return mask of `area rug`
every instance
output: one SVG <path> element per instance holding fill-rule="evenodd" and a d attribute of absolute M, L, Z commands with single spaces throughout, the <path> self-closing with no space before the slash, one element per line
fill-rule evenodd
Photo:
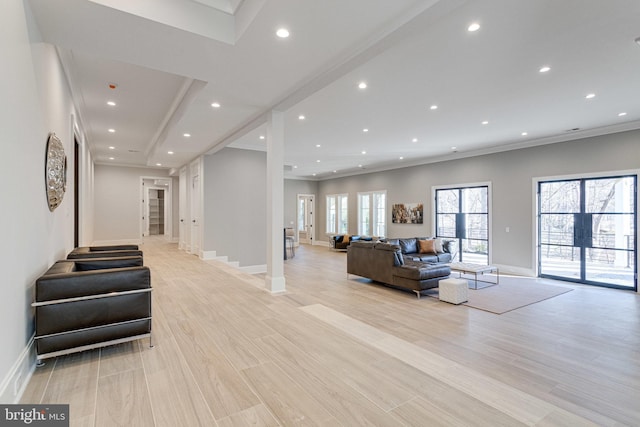
<path fill-rule="evenodd" d="M 468 302 L 462 304 L 464 305 L 497 314 L 502 314 L 516 309 L 543 301 L 571 291 L 573 288 L 552 285 L 547 283 L 542 279 L 508 276 L 501 276 L 499 285 L 482 288 L 477 290 L 469 289 L 468 296 Z M 438 298 L 437 292 L 429 295 Z"/>

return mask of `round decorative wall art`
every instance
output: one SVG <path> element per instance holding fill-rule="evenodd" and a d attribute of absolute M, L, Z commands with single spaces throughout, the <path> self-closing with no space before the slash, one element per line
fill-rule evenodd
<path fill-rule="evenodd" d="M 52 131 L 48 137 L 46 150 L 45 173 L 46 192 L 49 209 L 52 213 L 62 202 L 66 188 L 66 178 L 67 160 L 62 143 L 58 137 Z"/>

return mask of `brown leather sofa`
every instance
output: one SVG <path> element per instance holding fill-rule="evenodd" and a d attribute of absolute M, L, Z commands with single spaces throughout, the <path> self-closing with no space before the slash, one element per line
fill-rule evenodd
<path fill-rule="evenodd" d="M 143 266 L 141 257 L 115 257 L 66 260 L 58 261 L 36 281 L 35 292 L 35 302 L 31 305 L 35 308 L 36 350 L 38 360 L 147 337 L 151 340 L 151 285 L 149 268 Z"/>
<path fill-rule="evenodd" d="M 414 291 L 419 299 L 422 291 L 433 288 L 438 287 L 440 280 L 450 277 L 451 269 L 447 264 L 438 264 L 404 259 L 400 245 L 379 242 L 353 241 L 347 249 L 347 273 L 365 277 L 392 287 Z"/>
<path fill-rule="evenodd" d="M 368 236 L 352 235 L 346 235 L 341 234 L 335 235 L 330 237 L 330 245 L 331 249 L 338 251 L 346 251 L 348 246 L 351 242 L 360 240 L 365 241 L 369 241 L 378 240 Z"/>
<path fill-rule="evenodd" d="M 68 254 L 67 259 L 99 258 L 114 257 L 143 256 L 143 252 L 139 249 L 138 245 L 112 245 L 108 246 L 94 246 L 80 247 L 76 248 Z"/>

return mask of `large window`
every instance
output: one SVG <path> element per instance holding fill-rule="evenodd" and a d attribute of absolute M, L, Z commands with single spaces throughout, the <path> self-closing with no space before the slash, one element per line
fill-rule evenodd
<path fill-rule="evenodd" d="M 375 236 L 381 237 L 386 236 L 386 191 L 376 191 L 374 192 L 368 192 L 358 193 L 358 232 L 360 235 Z"/>
<path fill-rule="evenodd" d="M 449 188 L 436 190 L 436 236 L 456 240 L 458 251 L 454 255 L 454 261 L 477 263 L 485 265 L 489 263 L 489 195 L 488 186 Z"/>
<path fill-rule="evenodd" d="M 327 195 L 326 200 L 326 210 L 327 208 L 326 217 L 326 233 L 331 234 L 344 234 L 348 233 L 348 194 L 338 194 L 336 195 Z"/>

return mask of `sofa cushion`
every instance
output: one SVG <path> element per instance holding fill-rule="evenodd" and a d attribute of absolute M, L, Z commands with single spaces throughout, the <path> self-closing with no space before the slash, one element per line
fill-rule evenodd
<path fill-rule="evenodd" d="M 435 242 L 436 241 L 432 239 L 430 240 L 418 240 L 419 249 L 419 253 L 422 254 L 436 254 Z"/>
<path fill-rule="evenodd" d="M 450 275 L 451 271 L 449 266 L 445 265 L 434 264 L 411 261 L 407 261 L 403 266 L 397 267 L 394 271 L 394 276 L 396 276 L 414 280 L 423 280 L 440 277 L 445 277 Z"/>
<path fill-rule="evenodd" d="M 416 253 L 418 252 L 417 239 L 413 238 L 403 238 L 398 240 L 403 254 Z"/>
<path fill-rule="evenodd" d="M 438 255 L 434 254 L 413 254 L 412 259 L 415 261 L 433 263 L 438 263 L 439 259 Z"/>

